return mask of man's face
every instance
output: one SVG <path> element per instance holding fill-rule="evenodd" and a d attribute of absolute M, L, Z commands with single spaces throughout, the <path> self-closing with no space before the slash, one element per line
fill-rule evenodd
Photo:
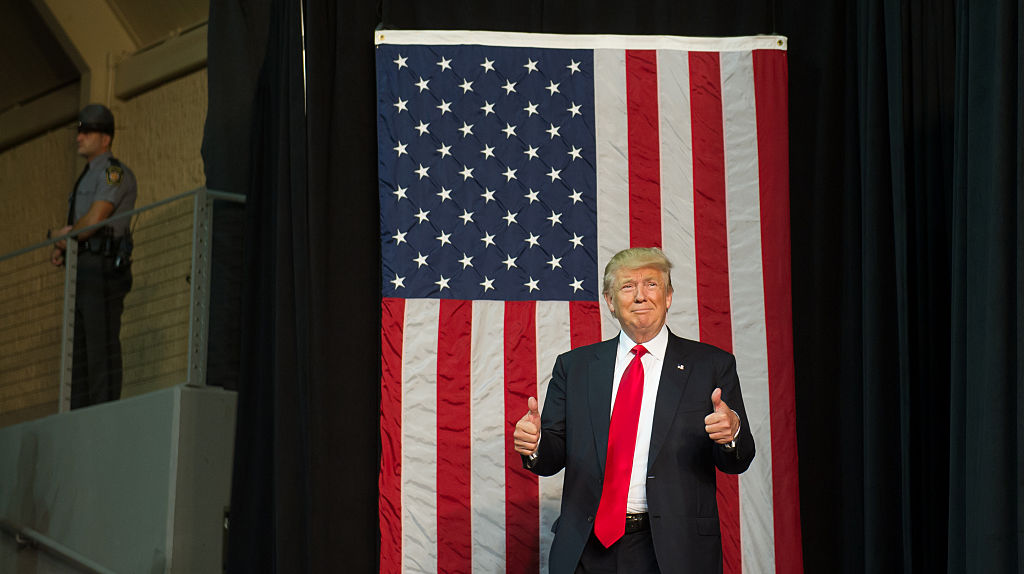
<path fill-rule="evenodd" d="M 99 132 L 79 132 L 76 137 L 77 149 L 77 153 L 89 160 L 91 160 L 102 153 L 104 153 L 109 145 L 109 135 Z"/>
<path fill-rule="evenodd" d="M 660 331 L 666 320 L 667 313 L 672 301 L 672 295 L 665 274 L 655 268 L 644 267 L 635 269 L 623 269 L 618 271 L 611 289 L 605 296 L 610 312 L 617 318 L 623 331 L 635 342 L 642 343 L 649 341 Z"/>

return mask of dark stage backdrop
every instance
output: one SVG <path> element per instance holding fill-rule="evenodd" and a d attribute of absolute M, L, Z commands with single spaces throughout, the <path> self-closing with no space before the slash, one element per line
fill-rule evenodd
<path fill-rule="evenodd" d="M 377 509 L 379 297 L 373 31 L 375 27 L 716 36 L 774 33 L 789 36 L 791 200 L 795 358 L 804 555 L 806 572 L 1017 572 L 1024 566 L 1024 423 L 1024 374 L 1018 360 L 1024 356 L 1024 147 L 1022 7 L 1014 0 L 915 2 L 852 1 L 630 2 L 519 1 L 514 2 L 269 0 L 228 0 L 210 3 L 209 114 L 203 147 L 209 187 L 248 194 L 241 292 L 214 274 L 218 296 L 241 301 L 241 329 L 226 319 L 214 327 L 226 343 L 217 357 L 238 369 L 239 403 L 228 558 L 231 572 L 371 572 L 377 569 Z M 300 12 L 304 8 L 307 96 L 303 101 Z"/>

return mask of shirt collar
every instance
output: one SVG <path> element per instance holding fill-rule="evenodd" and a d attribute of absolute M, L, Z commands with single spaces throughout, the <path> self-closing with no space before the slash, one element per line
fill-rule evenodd
<path fill-rule="evenodd" d="M 91 170 L 110 158 L 112 156 L 112 152 L 108 151 L 99 155 L 94 158 L 89 162 L 89 166 L 90 170 Z"/>
<path fill-rule="evenodd" d="M 667 347 L 669 330 L 666 323 L 653 339 L 643 344 L 648 354 L 660 361 L 664 360 Z M 620 331 L 618 347 L 617 348 L 617 358 L 627 358 L 636 344 L 624 331 Z"/>

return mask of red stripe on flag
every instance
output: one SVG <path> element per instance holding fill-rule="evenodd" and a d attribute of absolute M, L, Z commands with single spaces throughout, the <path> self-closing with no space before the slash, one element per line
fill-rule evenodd
<path fill-rule="evenodd" d="M 652 50 L 627 50 L 625 55 L 628 134 L 629 227 L 631 247 L 661 247 L 662 241 L 661 223 L 660 162 L 657 62 L 656 52 Z"/>
<path fill-rule="evenodd" d="M 380 574 L 397 574 L 401 572 L 402 560 L 401 460 L 402 454 L 402 361 L 405 299 L 384 298 L 382 302 L 381 350 L 381 404 L 380 418 L 381 457 L 379 479 L 380 563 Z"/>
<path fill-rule="evenodd" d="M 570 319 L 570 344 L 572 349 L 601 341 L 600 301 L 573 301 L 569 303 Z"/>
<path fill-rule="evenodd" d="M 534 301 L 518 301 L 505 303 L 504 342 L 505 407 L 505 445 L 512 445 L 515 424 L 527 411 L 528 398 L 537 396 L 536 305 Z M 533 574 L 539 572 L 539 489 L 537 476 L 522 468 L 521 457 L 510 448 L 505 448 L 506 464 L 505 468 L 506 484 L 506 572 L 520 574 Z"/>
<path fill-rule="evenodd" d="M 781 574 L 799 574 L 803 572 L 801 531 L 799 512 L 798 456 L 795 423 L 795 403 L 792 328 L 790 239 L 789 235 L 787 65 L 784 51 L 753 51 L 754 88 L 756 105 L 761 217 L 762 249 L 768 358 L 776 573 Z"/>
<path fill-rule="evenodd" d="M 468 301 L 441 300 L 438 328 L 437 379 L 437 510 L 438 558 L 437 567 L 440 572 L 468 572 L 472 570 L 471 489 L 470 481 L 471 459 L 471 360 L 472 303 Z"/>
<path fill-rule="evenodd" d="M 695 247 L 700 340 L 731 352 L 732 345 L 726 200 L 723 113 L 719 54 L 691 52 L 689 56 L 691 100 L 691 116 L 694 162 L 693 174 L 694 182 Z M 742 574 L 741 534 L 739 516 L 738 480 L 735 476 L 717 472 L 719 514 L 722 533 L 724 574 Z"/>

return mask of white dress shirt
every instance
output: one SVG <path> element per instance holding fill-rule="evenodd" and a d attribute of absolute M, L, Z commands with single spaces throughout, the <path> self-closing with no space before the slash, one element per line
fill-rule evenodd
<path fill-rule="evenodd" d="M 664 326 L 652 340 L 642 344 L 648 352 L 641 357 L 644 373 L 644 383 L 634 456 L 626 507 L 627 513 L 638 513 L 647 512 L 646 482 L 649 452 L 655 406 L 668 340 L 668 327 Z M 624 371 L 633 358 L 632 348 L 636 345 L 624 332 L 620 332 L 616 355 L 612 392 L 610 399 L 612 411 L 614 407 L 614 400 Z"/>

